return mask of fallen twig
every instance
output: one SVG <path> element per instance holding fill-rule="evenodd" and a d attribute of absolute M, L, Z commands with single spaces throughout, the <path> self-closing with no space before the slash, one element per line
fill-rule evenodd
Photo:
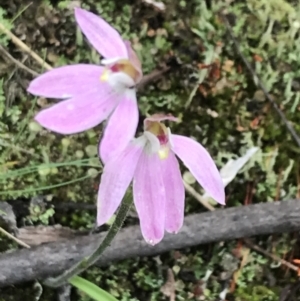
<path fill-rule="evenodd" d="M 171 250 L 189 247 L 201 244 L 267 234 L 300 231 L 300 200 L 271 202 L 225 209 L 221 209 L 209 212 L 187 216 L 183 227 L 177 235 L 166 234 L 162 242 L 153 247 L 144 241 L 139 226 L 134 226 L 122 229 L 109 248 L 103 253 L 97 264 L 103 266 L 113 261 L 140 256 L 151 256 Z M 94 250 L 100 239 L 104 237 L 106 233 L 78 237 L 62 242 L 49 243 L 28 249 L 24 249 L 6 253 L 0 255 L 0 287 L 2 287 L 36 279 L 41 279 L 60 274 L 85 256 L 89 255 Z"/>
<path fill-rule="evenodd" d="M 38 54 L 33 51 L 23 42 L 9 30 L 1 23 L 0 24 L 0 30 L 4 32 L 12 41 L 15 44 L 22 50 L 27 53 L 37 62 L 44 68 L 48 70 L 50 70 L 53 68 L 43 60 Z"/>
<path fill-rule="evenodd" d="M 277 256 L 270 253 L 256 245 L 251 242 L 250 240 L 246 239 L 244 241 L 247 246 L 252 249 L 270 258 L 275 261 L 279 262 L 283 265 L 284 265 L 290 269 L 294 270 L 294 271 L 298 272 L 299 268 L 295 265 Z"/>
<path fill-rule="evenodd" d="M 137 86 L 137 90 L 140 91 L 142 91 L 147 85 L 156 81 L 160 79 L 162 76 L 163 75 L 170 70 L 170 68 L 169 66 L 165 66 L 162 68 L 153 70 L 148 74 L 144 75 L 141 81 Z"/>
<path fill-rule="evenodd" d="M 248 61 L 242 53 L 240 49 L 239 44 L 236 38 L 235 37 L 229 22 L 226 16 L 223 15 L 223 19 L 230 37 L 231 38 L 236 49 L 237 54 L 239 55 L 245 65 L 252 76 L 254 78 L 257 80 L 257 84 L 263 92 L 266 98 L 272 105 L 275 110 L 278 114 L 295 141 L 298 145 L 300 148 L 300 138 L 292 125 L 287 119 L 282 111 L 277 104 L 272 98 L 254 70 Z"/>
<path fill-rule="evenodd" d="M 208 199 L 203 198 L 192 186 L 187 183 L 188 182 L 183 181 L 185 189 L 188 193 L 189 193 L 195 198 L 206 208 L 211 211 L 213 211 L 216 209 L 206 200 Z"/>
<path fill-rule="evenodd" d="M 11 61 L 20 68 L 26 71 L 34 76 L 38 76 L 39 74 L 35 71 L 31 69 L 26 66 L 21 62 L 20 62 L 13 57 L 1 44 L 0 47 L 0 51 Z"/>
<path fill-rule="evenodd" d="M 26 248 L 30 248 L 31 247 L 19 239 L 15 237 L 11 234 L 2 228 L 0 226 L 0 232 L 2 233 L 9 238 L 13 240 L 18 244 Z"/>

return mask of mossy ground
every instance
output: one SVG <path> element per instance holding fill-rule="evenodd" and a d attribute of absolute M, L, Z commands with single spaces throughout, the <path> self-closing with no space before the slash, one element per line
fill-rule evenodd
<path fill-rule="evenodd" d="M 164 0 L 167 9 L 161 12 L 139 0 L 110 1 L 85 0 L 80 6 L 99 14 L 121 32 L 124 38 L 130 39 L 142 62 L 145 75 L 160 66 L 167 64 L 171 69 L 155 83 L 149 85 L 138 94 L 141 117 L 157 112 L 171 113 L 181 119 L 180 123 L 171 125 L 172 131 L 194 137 L 208 149 L 221 169 L 228 159 L 237 157 L 254 145 L 261 149 L 227 188 L 227 207 L 299 197 L 299 149 L 276 113 L 245 67 L 236 51 L 222 19 L 222 12 L 227 14 L 243 53 L 295 129 L 300 134 L 300 46 L 300 7 L 297 1 L 272 0 L 222 1 L 183 1 Z M 94 204 L 102 168 L 97 157 L 97 146 L 102 126 L 81 134 L 72 136 L 56 135 L 41 128 L 33 122 L 33 116 L 49 101 L 28 95 L 25 90 L 32 76 L 3 56 L 0 60 L 0 200 L 25 199 L 41 194 L 52 200 Z M 165 300 L 167 272 L 170 268 L 174 275 L 174 283 L 169 279 L 169 287 L 176 289 L 176 300 L 216 300 L 225 287 L 229 287 L 227 300 L 245 301 L 276 300 L 284 287 L 296 280 L 296 275 L 266 258 L 248 249 L 239 242 L 228 242 L 196 247 L 188 250 L 175 251 L 153 258 L 139 258 L 124 261 L 101 270 L 94 268 L 86 272 L 86 277 L 112 293 L 120 300 Z M 72 7 L 77 1 L 30 1 L 10 0 L 0 8 L 0 21 L 32 49 L 53 66 L 82 62 L 99 63 L 99 57 L 88 45 L 75 24 Z M 74 228 L 92 228 L 96 212 L 74 211 L 64 216 L 56 212 L 43 212 L 39 217 L 29 216 L 25 223 L 49 223 L 49 215 L 54 215 L 50 221 Z M 256 243 L 261 244 L 271 253 L 292 261 L 298 254 L 296 234 L 256 238 Z M 0 32 L 0 42 L 11 55 L 36 72 L 43 73 L 42 68 L 29 56 L 25 54 Z M 34 289 L 33 284 L 1 291 L 0 300 L 24 300 L 25 296 L 32 300 Z M 186 214 L 204 210 L 198 202 L 187 195 Z M 233 272 L 240 267 L 241 258 L 248 262 L 240 270 L 235 289 L 228 284 L 233 278 Z M 55 291 L 46 288 L 40 300 L 56 300 Z M 1 238 L 2 250 L 14 247 L 6 239 Z M 201 280 L 209 270 L 212 274 L 203 289 Z M 87 301 L 87 297 L 74 293 L 74 300 Z"/>

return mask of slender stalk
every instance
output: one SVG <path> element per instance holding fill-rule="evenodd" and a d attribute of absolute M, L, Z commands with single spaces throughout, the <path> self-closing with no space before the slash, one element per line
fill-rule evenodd
<path fill-rule="evenodd" d="M 92 265 L 97 262 L 103 252 L 110 244 L 114 238 L 121 228 L 129 210 L 131 206 L 132 202 L 132 195 L 130 194 L 124 197 L 124 199 L 119 209 L 116 217 L 107 234 L 104 239 L 99 245 L 97 249 L 95 250 L 93 254 L 88 257 L 83 258 L 79 263 L 77 263 L 61 275 L 57 277 L 49 278 L 44 281 L 44 285 L 51 287 L 58 287 L 63 285 L 72 277 L 82 272 Z"/>

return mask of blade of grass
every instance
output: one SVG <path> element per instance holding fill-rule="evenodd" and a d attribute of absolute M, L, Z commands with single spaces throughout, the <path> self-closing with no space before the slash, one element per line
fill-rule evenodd
<path fill-rule="evenodd" d="M 0 195 L 7 195 L 18 194 L 18 195 L 31 192 L 35 192 L 44 190 L 48 190 L 64 186 L 78 182 L 82 181 L 91 177 L 90 175 L 87 175 L 82 177 L 68 181 L 62 183 L 51 185 L 39 187 L 29 188 L 31 189 L 17 190 L 12 190 L 0 191 Z"/>
<path fill-rule="evenodd" d="M 28 167 L 22 168 L 15 170 L 14 170 L 0 174 L 0 181 L 5 180 L 9 178 L 18 177 L 32 173 L 42 169 L 52 168 L 57 167 L 57 168 L 62 167 L 74 166 L 83 167 L 99 167 L 99 165 L 94 165 L 90 163 L 89 164 L 90 157 L 89 159 L 85 159 L 66 162 L 59 163 L 55 163 L 41 164 Z"/>
<path fill-rule="evenodd" d="M 97 301 L 117 301 L 117 299 L 113 296 L 93 283 L 81 277 L 77 276 L 73 276 L 72 278 L 68 280 L 69 283 L 80 290 L 93 299 Z"/>

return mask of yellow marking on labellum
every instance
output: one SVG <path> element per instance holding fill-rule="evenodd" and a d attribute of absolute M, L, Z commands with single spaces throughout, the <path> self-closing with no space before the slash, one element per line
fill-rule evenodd
<path fill-rule="evenodd" d="M 106 69 L 105 69 L 101 75 L 100 77 L 100 81 L 107 81 L 109 76 L 110 70 Z"/>
<path fill-rule="evenodd" d="M 165 145 L 166 146 L 163 146 L 159 149 L 158 154 L 159 158 L 162 160 L 167 159 L 169 155 L 169 151 L 170 151 L 169 147 Z"/>

